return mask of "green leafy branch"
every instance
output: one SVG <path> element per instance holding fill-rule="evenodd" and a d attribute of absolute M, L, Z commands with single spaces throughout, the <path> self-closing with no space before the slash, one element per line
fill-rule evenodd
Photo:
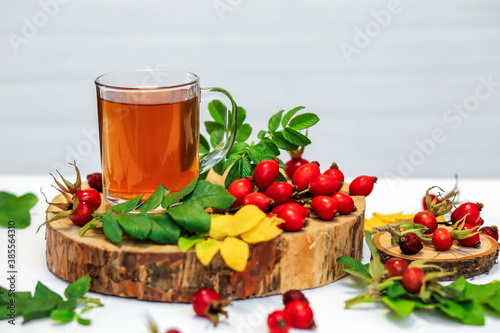
<path fill-rule="evenodd" d="M 82 325 L 91 325 L 91 320 L 81 316 L 95 307 L 105 306 L 97 299 L 85 297 L 85 294 L 89 291 L 91 279 L 89 276 L 85 276 L 68 285 L 64 292 L 65 299 L 60 295 L 51 290 L 40 282 L 36 286 L 33 296 L 30 292 L 17 292 L 0 287 L 0 307 L 6 311 L 0 312 L 0 320 L 14 320 L 18 317 L 23 317 L 23 324 L 36 319 L 50 318 L 57 324 L 68 323 L 75 320 Z M 10 308 L 14 308 L 15 316 L 11 316 Z"/>
<path fill-rule="evenodd" d="M 346 301 L 346 309 L 359 303 L 368 302 L 381 302 L 399 316 L 405 317 L 411 314 L 416 309 L 436 309 L 447 316 L 467 325 L 484 325 L 486 311 L 500 317 L 500 281 L 495 281 L 482 285 L 477 285 L 467 282 L 463 276 L 447 286 L 443 286 L 438 282 L 438 278 L 450 274 L 437 266 L 427 264 L 428 260 L 413 261 L 408 267 L 419 267 L 427 272 L 424 279 L 422 287 L 418 293 L 411 293 L 406 291 L 401 283 L 401 277 L 388 277 L 380 258 L 370 232 L 365 231 L 365 238 L 372 254 L 372 258 L 369 264 L 363 264 L 357 259 L 345 256 L 337 258 L 337 262 L 348 266 L 342 270 L 361 279 L 368 285 L 368 291 Z"/>
<path fill-rule="evenodd" d="M 236 199 L 226 191 L 224 187 L 202 180 L 196 179 L 179 192 L 171 193 L 162 185 L 158 186 L 152 195 L 142 203 L 142 194 L 130 200 L 114 206 L 109 210 L 103 213 L 95 213 L 94 218 L 79 231 L 81 235 L 101 224 L 105 236 L 113 243 L 121 243 L 126 234 L 134 238 L 143 240 L 148 239 L 159 244 L 177 244 L 181 235 L 200 234 L 209 232 L 210 226 L 210 216 L 206 208 L 228 209 Z M 163 210 L 153 211 L 161 206 Z"/>
<path fill-rule="evenodd" d="M 264 160 L 275 158 L 280 155 L 280 150 L 293 151 L 310 144 L 311 140 L 299 131 L 306 130 L 316 124 L 319 120 L 318 116 L 313 113 L 307 113 L 297 114 L 305 108 L 300 106 L 286 112 L 282 110 L 272 115 L 268 121 L 267 129 L 259 131 L 257 135 L 258 142 L 247 142 L 252 133 L 252 127 L 246 122 L 246 110 L 238 106 L 238 128 L 235 143 L 225 158 L 212 169 L 220 175 L 230 168 L 225 180 L 226 189 L 234 180 L 251 175 L 256 165 Z M 205 126 L 209 137 L 208 141 L 204 136 L 200 136 L 200 149 L 201 157 L 205 156 L 211 149 L 217 147 L 223 138 L 223 130 L 225 123 L 226 106 L 217 99 L 209 103 L 208 109 L 214 121 L 205 121 Z"/>

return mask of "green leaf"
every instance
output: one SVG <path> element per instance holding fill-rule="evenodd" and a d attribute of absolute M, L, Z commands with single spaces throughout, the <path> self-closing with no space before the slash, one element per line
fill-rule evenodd
<path fill-rule="evenodd" d="M 143 196 L 143 194 L 140 195 L 128 201 L 112 206 L 112 211 L 119 214 L 124 213 L 126 213 L 133 210 L 137 208 L 137 207 L 140 203 Z"/>
<path fill-rule="evenodd" d="M 81 325 L 87 326 L 91 324 L 91 320 L 89 319 L 83 318 L 79 316 L 77 316 L 77 322 Z"/>
<path fill-rule="evenodd" d="M 442 299 L 438 306 L 444 313 L 453 318 L 460 320 L 463 324 L 474 325 L 484 325 L 484 312 L 483 308 L 480 303 L 472 300 L 458 302 Z"/>
<path fill-rule="evenodd" d="M 197 235 L 195 236 L 189 237 L 185 237 L 181 236 L 178 241 L 178 246 L 181 251 L 182 252 L 186 252 L 198 243 L 204 241 L 205 237 L 201 235 Z"/>
<path fill-rule="evenodd" d="M 139 210 L 143 212 L 147 212 L 158 208 L 161 204 L 164 198 L 164 196 L 168 194 L 169 192 L 163 185 L 159 185 L 150 197 L 146 200 L 143 203 L 139 208 Z"/>
<path fill-rule="evenodd" d="M 285 128 L 283 132 L 283 137 L 289 142 L 298 146 L 306 146 L 310 144 L 311 140 L 306 136 L 293 129 L 289 128 Z"/>
<path fill-rule="evenodd" d="M 0 206 L 1 206 L 10 199 L 16 197 L 15 195 L 7 192 L 1 191 L 0 192 Z"/>
<path fill-rule="evenodd" d="M 265 155 L 264 153 L 264 149 L 260 146 L 255 145 L 255 146 L 249 148 L 248 151 L 247 150 L 249 156 L 253 163 L 257 165 L 260 161 L 264 160 L 263 157 Z"/>
<path fill-rule="evenodd" d="M 383 297 L 382 300 L 389 308 L 395 312 L 398 316 L 405 317 L 411 314 L 411 313 L 415 307 L 415 301 L 411 300 L 401 299 L 395 299 L 387 297 Z"/>
<path fill-rule="evenodd" d="M 128 234 L 136 238 L 141 239 L 146 239 L 151 229 L 151 219 L 147 213 L 142 212 L 140 213 L 124 213 L 118 216 L 117 218 L 120 225 Z"/>
<path fill-rule="evenodd" d="M 401 283 L 397 282 L 393 282 L 387 289 L 387 295 L 389 298 L 393 298 L 393 299 L 404 295 L 406 294 L 406 290 L 404 288 Z"/>
<path fill-rule="evenodd" d="M 69 310 L 71 311 L 77 308 L 78 304 L 77 300 L 75 299 L 69 299 L 62 302 L 57 305 L 57 309 L 64 310 Z"/>
<path fill-rule="evenodd" d="M 236 155 L 231 155 L 223 162 L 222 169 L 224 171 L 228 169 L 230 167 L 240 159 L 243 158 L 241 155 L 234 154 Z"/>
<path fill-rule="evenodd" d="M 364 265 L 358 260 L 354 258 L 346 256 L 342 256 L 336 259 L 336 261 L 341 264 L 351 267 L 353 269 L 349 269 L 349 270 L 344 268 L 343 270 L 350 273 L 350 274 L 357 273 L 353 275 L 356 275 L 366 279 L 370 279 L 371 277 L 368 270 L 368 265 Z"/>
<path fill-rule="evenodd" d="M 178 192 L 170 193 L 166 196 L 165 196 L 163 200 L 162 205 L 163 208 L 167 208 L 172 205 L 177 203 L 178 202 L 183 198 L 191 193 L 195 188 L 198 182 L 198 179 L 195 179 L 192 181 L 182 189 Z"/>
<path fill-rule="evenodd" d="M 225 130 L 224 129 L 224 124 L 219 122 L 213 121 L 206 121 L 204 124 L 206 128 L 207 133 L 210 134 L 214 131 L 220 130 L 221 131 Z"/>
<path fill-rule="evenodd" d="M 200 133 L 199 142 L 199 153 L 202 155 L 208 154 L 210 151 L 210 145 L 206 138 L 201 134 Z"/>
<path fill-rule="evenodd" d="M 380 259 L 380 254 L 379 256 L 378 250 L 373 240 L 372 235 L 369 231 L 364 230 L 365 239 L 367 243 L 371 253 L 372 257 L 370 261 L 369 270 L 371 277 L 375 282 L 379 282 L 383 277 L 385 268 Z"/>
<path fill-rule="evenodd" d="M 223 186 L 214 184 L 204 180 L 202 180 L 197 183 L 195 188 L 190 195 L 185 198 L 184 204 L 188 203 L 191 204 L 197 205 L 203 209 L 207 208 L 212 207 L 220 209 L 225 209 L 230 207 L 234 203 L 235 199 Z"/>
<path fill-rule="evenodd" d="M 290 142 L 286 139 L 285 140 L 284 136 L 282 132 L 275 132 L 272 137 L 272 139 L 277 147 L 280 149 L 289 151 L 296 150 L 300 147 L 299 146 Z"/>
<path fill-rule="evenodd" d="M 500 290 L 497 290 L 497 291 L 489 300 L 486 304 L 490 307 L 491 311 L 492 309 L 496 314 L 500 316 Z"/>
<path fill-rule="evenodd" d="M 242 157 L 234 163 L 229 171 L 226 176 L 224 186 L 228 188 L 230 184 L 236 180 L 252 175 L 252 167 L 250 163 L 249 156 Z"/>
<path fill-rule="evenodd" d="M 173 220 L 174 219 L 177 224 L 186 229 L 193 232 L 208 232 L 210 228 L 210 215 L 196 203 L 183 203 L 183 204 L 169 208 L 167 211 Z"/>
<path fill-rule="evenodd" d="M 239 142 L 243 142 L 247 140 L 250 136 L 252 132 L 252 127 L 248 124 L 243 124 L 238 128 L 237 132 L 236 141 Z"/>
<path fill-rule="evenodd" d="M 68 285 L 64 292 L 64 294 L 68 299 L 72 299 L 81 298 L 88 292 L 90 288 L 91 278 L 90 276 L 85 276 Z"/>
<path fill-rule="evenodd" d="M 283 128 L 287 127 L 290 120 L 297 112 L 305 108 L 306 107 L 301 106 L 297 106 L 299 107 L 296 107 L 284 114 L 281 124 Z"/>
<path fill-rule="evenodd" d="M 291 119 L 287 127 L 288 127 L 295 130 L 301 130 L 309 128 L 314 125 L 319 121 L 319 117 L 316 115 L 312 113 L 305 113 L 300 115 L 299 115 Z"/>
<path fill-rule="evenodd" d="M 283 112 L 285 111 L 281 110 L 272 116 L 271 117 L 268 122 L 268 129 L 270 133 L 274 133 L 278 128 L 280 124 Z"/>
<path fill-rule="evenodd" d="M 76 315 L 73 311 L 69 310 L 61 309 L 56 309 L 50 312 L 50 318 L 57 323 L 68 323 L 72 321 L 75 317 Z"/>
<path fill-rule="evenodd" d="M 224 137 L 224 132 L 221 130 L 216 130 L 210 133 L 210 143 L 213 148 L 217 148 L 219 144 L 223 141 Z"/>
<path fill-rule="evenodd" d="M 62 302 L 63 300 L 61 296 L 51 290 L 40 282 L 38 282 L 35 291 L 33 298 L 34 301 L 53 302 L 56 303 Z"/>
<path fill-rule="evenodd" d="M 224 104 L 219 100 L 212 100 L 208 105 L 208 109 L 210 114 L 215 121 L 221 124 L 225 124 L 225 118 L 226 110 L 227 110 Z"/>
<path fill-rule="evenodd" d="M 26 306 L 22 314 L 23 318 L 23 324 L 33 320 L 49 317 L 51 312 L 56 308 L 57 304 L 53 300 L 49 301 L 37 300 L 31 300 Z"/>
<path fill-rule="evenodd" d="M 236 155 L 240 155 L 243 154 L 248 148 L 249 146 L 250 145 L 244 142 L 235 142 L 228 153 L 228 156 Z"/>
<path fill-rule="evenodd" d="M 123 230 L 118 221 L 118 220 L 117 216 L 113 215 L 107 215 L 102 218 L 103 231 L 106 236 L 111 242 L 116 243 L 121 243 L 122 241 L 123 234 Z"/>
<path fill-rule="evenodd" d="M 31 193 L 27 193 L 21 196 L 16 196 L 10 193 L 4 192 L 0 192 L 0 227 L 13 227 L 19 229 L 23 229 L 30 225 L 31 221 L 30 210 L 34 207 L 38 200 L 36 196 Z M 12 225 L 12 222 L 9 225 L 9 221 L 15 222 Z"/>
<path fill-rule="evenodd" d="M 241 127 L 246 119 L 246 111 L 243 107 L 239 106 L 238 106 L 237 110 L 238 114 L 238 127 Z"/>
<path fill-rule="evenodd" d="M 64 295 L 69 299 L 74 299 L 83 298 L 90 288 L 91 280 L 92 280 L 90 276 L 83 276 L 83 277 L 75 281 L 69 285 L 67 287 L 64 292 Z"/>
<path fill-rule="evenodd" d="M 280 151 L 279 148 L 275 142 L 270 138 L 263 138 L 257 145 L 257 146 L 261 146 L 265 149 L 264 151 L 268 154 L 274 157 L 276 157 L 280 155 Z"/>
<path fill-rule="evenodd" d="M 257 135 L 257 138 L 261 140 L 267 135 L 267 131 L 261 130 L 260 130 Z"/>
<path fill-rule="evenodd" d="M 169 215 L 164 214 L 152 216 L 152 226 L 150 234 L 149 233 L 148 238 L 157 243 L 162 244 L 177 244 L 178 240 L 180 236 L 180 228 Z"/>

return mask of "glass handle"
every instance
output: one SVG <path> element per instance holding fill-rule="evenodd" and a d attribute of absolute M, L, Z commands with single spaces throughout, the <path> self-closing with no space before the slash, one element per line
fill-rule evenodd
<path fill-rule="evenodd" d="M 209 88 L 201 88 L 203 94 L 204 91 L 211 92 L 218 92 L 224 95 L 229 101 L 230 107 L 228 107 L 228 103 L 223 103 L 226 105 L 225 126 L 223 133 L 223 138 L 216 148 L 200 160 L 200 174 L 206 172 L 225 157 L 231 148 L 236 138 L 238 123 L 238 111 L 236 103 L 229 92 L 224 89 L 215 87 Z"/>

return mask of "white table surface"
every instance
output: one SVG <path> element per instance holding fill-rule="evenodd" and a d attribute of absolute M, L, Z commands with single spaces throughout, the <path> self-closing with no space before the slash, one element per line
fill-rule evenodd
<path fill-rule="evenodd" d="M 163 332 L 168 328 L 176 327 L 185 333 L 198 332 L 230 332 L 234 333 L 259 332 L 267 332 L 265 320 L 268 313 L 281 307 L 281 296 L 274 296 L 248 300 L 234 301 L 229 309 L 229 318 L 214 329 L 206 319 L 195 317 L 190 305 L 148 302 L 90 293 L 91 297 L 98 297 L 105 303 L 104 307 L 92 310 L 89 315 L 93 321 L 92 326 L 84 327 L 73 323 L 59 326 L 53 325 L 49 319 L 37 320 L 22 326 L 19 317 L 15 328 L 4 321 L 0 322 L 0 332 L 90 332 L 147 332 L 145 321 L 146 314 L 152 315 Z M 326 286 L 304 291 L 314 310 L 317 327 L 316 332 L 360 332 L 365 329 L 374 332 L 441 332 L 446 329 L 455 332 L 496 332 L 500 326 L 500 319 L 487 315 L 485 326 L 476 327 L 463 325 L 434 314 L 413 314 L 405 319 L 400 319 L 390 313 L 384 306 L 368 304 L 345 310 L 344 301 L 362 292 L 362 289 L 357 289 L 351 278 L 348 277 Z M 0 175 L 0 190 L 7 191 L 18 195 L 28 192 L 34 192 L 39 198 L 39 202 L 32 211 L 32 223 L 27 229 L 17 231 L 18 262 L 17 291 L 33 291 L 38 280 L 56 292 L 62 293 L 68 283 L 52 274 L 46 266 L 44 232 L 35 233 L 38 225 L 44 221 L 44 212 L 46 205 L 40 192 L 41 187 L 50 198 L 56 191 L 50 188 L 51 177 L 27 176 L 20 177 Z M 422 195 L 427 187 L 437 185 L 448 191 L 453 187 L 454 179 L 380 179 L 371 196 L 367 198 L 367 218 L 375 211 L 386 214 L 401 211 L 407 213 L 419 211 Z M 461 193 L 460 199 L 481 202 L 485 205 L 482 215 L 488 225 L 499 225 L 500 215 L 500 205 L 498 205 L 498 194 L 500 190 L 500 179 L 459 179 L 459 186 Z M 1 228 L 0 233 L 0 285 L 6 286 L 6 229 Z M 500 279 L 500 268 L 495 264 L 489 274 L 473 278 L 474 283 L 481 284 Z M 369 255 L 365 244 L 363 261 L 367 262 Z M 308 332 L 293 329 L 291 332 Z"/>

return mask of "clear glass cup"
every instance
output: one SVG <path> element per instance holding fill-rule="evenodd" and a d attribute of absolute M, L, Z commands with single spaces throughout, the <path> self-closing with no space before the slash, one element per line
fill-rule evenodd
<path fill-rule="evenodd" d="M 116 204 L 130 199 L 143 193 L 146 200 L 161 183 L 172 192 L 177 192 L 221 160 L 228 152 L 235 140 L 237 124 L 237 106 L 230 94 L 222 88 L 200 88 L 200 78 L 196 75 L 188 72 L 150 69 L 115 72 L 99 76 L 96 80 L 100 142 L 104 197 L 110 204 Z M 224 135 L 218 147 L 200 160 L 199 153 L 200 101 L 205 92 L 219 92 L 227 97 Z"/>

